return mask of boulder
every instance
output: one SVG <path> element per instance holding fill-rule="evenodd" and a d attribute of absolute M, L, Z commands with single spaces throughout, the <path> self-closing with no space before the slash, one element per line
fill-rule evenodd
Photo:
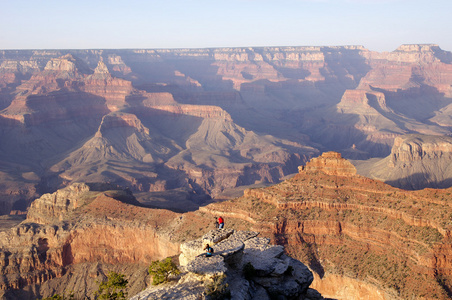
<path fill-rule="evenodd" d="M 269 239 L 256 237 L 246 241 L 245 242 L 244 256 L 242 261 L 243 265 L 250 262 L 256 271 L 256 276 L 265 276 L 269 275 L 274 272 L 277 265 L 279 264 L 285 264 L 279 257 L 284 253 L 284 247 L 279 245 L 269 245 Z M 279 265 L 278 273 L 279 271 L 280 273 L 281 265 Z"/>
<path fill-rule="evenodd" d="M 199 255 L 200 255 L 204 252 L 203 247 L 203 241 L 199 239 L 197 240 L 191 241 L 181 244 L 180 249 L 181 253 L 179 257 L 179 262 L 181 266 L 184 266 L 194 259 Z"/>
<path fill-rule="evenodd" d="M 222 241 L 226 239 L 235 232 L 234 231 L 233 229 L 216 229 L 210 231 L 202 237 L 202 240 L 204 245 L 206 244 L 213 245 Z"/>
<path fill-rule="evenodd" d="M 224 258 L 220 255 L 214 255 L 211 257 L 206 257 L 205 254 L 197 257 L 193 260 L 189 262 L 185 268 L 189 272 L 194 273 L 200 275 L 206 275 L 211 276 L 217 274 L 223 274 L 227 270 L 224 262 Z"/>

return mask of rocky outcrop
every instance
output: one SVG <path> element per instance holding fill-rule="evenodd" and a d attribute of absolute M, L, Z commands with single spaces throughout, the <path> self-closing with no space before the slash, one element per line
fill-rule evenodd
<path fill-rule="evenodd" d="M 427 135 L 411 134 L 398 137 L 394 140 L 394 145 L 389 156 L 381 160 L 367 163 L 360 165 L 361 174 L 384 181 L 394 186 L 407 189 L 420 189 L 428 187 L 437 188 L 445 188 L 451 186 L 452 182 L 452 171 L 451 167 L 452 157 L 452 138 L 445 136 L 435 136 Z"/>
<path fill-rule="evenodd" d="M 452 152 L 452 138 L 444 136 L 407 135 L 406 135 L 405 136 L 396 138 L 394 141 L 394 145 L 390 155 L 393 165 L 400 163 L 407 163 L 429 159 L 439 159 L 443 157 L 450 160 Z"/>
<path fill-rule="evenodd" d="M 325 173 L 329 175 L 348 176 L 352 176 L 356 174 L 356 167 L 347 160 L 343 158 L 340 153 L 334 152 L 324 152 L 321 156 L 312 159 L 306 163 L 306 166 L 299 167 L 299 171 L 313 172 L 320 171 Z"/>
<path fill-rule="evenodd" d="M 130 95 L 133 91 L 132 82 L 118 78 L 112 77 L 106 65 L 100 60 L 94 71 L 94 73 L 86 78 L 81 88 L 84 92 L 104 98 L 110 111 L 116 111 L 125 106 L 126 106 L 126 97 Z"/>
<path fill-rule="evenodd" d="M 86 184 L 78 183 L 67 187 L 52 194 L 44 194 L 38 201 L 34 201 L 31 205 L 27 217 L 27 221 L 42 224 L 50 224 L 57 223 L 65 218 L 75 209 L 85 204 L 81 197 L 82 195 L 87 193 L 90 189 Z"/>
<path fill-rule="evenodd" d="M 169 297 L 183 299 L 200 298 L 206 296 L 203 286 L 208 285 L 217 276 L 227 276 L 223 284 L 227 284 L 232 299 L 272 299 L 276 297 L 290 299 L 323 299 L 320 294 L 309 288 L 313 279 L 313 275 L 305 265 L 285 255 L 283 246 L 269 245 L 269 239 L 257 237 L 258 232 L 236 231 L 229 229 L 217 229 L 210 232 L 198 240 L 192 241 L 181 245 L 180 265 L 183 272 L 177 283 L 168 284 L 163 287 L 150 287 L 146 290 L 136 295 L 131 299 L 153 299 Z M 212 257 L 206 257 L 202 253 L 202 246 L 208 243 L 213 247 L 214 253 Z M 191 292 L 181 292 L 182 288 Z"/>
<path fill-rule="evenodd" d="M 225 202 L 201 208 L 201 212 L 224 216 L 233 227 L 246 222 L 250 228 L 260 231 L 262 235 L 270 237 L 275 244 L 283 245 L 288 254 L 309 266 L 314 273 L 316 278 L 313 284 L 324 296 L 342 299 L 346 293 L 348 299 L 361 299 L 365 297 L 375 297 L 375 299 L 404 299 L 412 297 L 422 297 L 426 299 L 449 299 L 448 293 L 451 283 L 450 272 L 451 266 L 446 262 L 450 247 L 451 226 L 448 218 L 450 189 L 444 190 L 403 191 L 380 182 L 356 175 L 333 172 L 329 175 L 320 169 L 308 171 L 301 169 L 299 174 L 284 182 L 271 187 L 245 190 L 244 196 L 229 203 Z M 340 167 L 333 161 L 330 167 Z"/>
<path fill-rule="evenodd" d="M 384 110 L 388 110 L 385 99 L 384 93 L 371 91 L 371 92 L 363 90 L 355 89 L 357 90 L 346 90 L 342 96 L 341 101 L 337 106 L 338 110 L 342 113 L 354 113 L 362 115 L 377 115 L 378 111 L 372 106 L 372 100 L 375 100 L 375 104 L 378 104 L 377 108 L 380 108 Z"/>

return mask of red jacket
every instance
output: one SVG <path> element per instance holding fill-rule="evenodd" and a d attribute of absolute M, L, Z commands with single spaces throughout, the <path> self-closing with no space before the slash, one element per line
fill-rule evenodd
<path fill-rule="evenodd" d="M 224 221 L 222 217 L 219 217 L 218 222 L 219 224 L 224 223 Z"/>

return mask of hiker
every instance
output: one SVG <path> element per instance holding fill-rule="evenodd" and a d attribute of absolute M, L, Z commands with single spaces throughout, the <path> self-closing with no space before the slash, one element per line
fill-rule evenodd
<path fill-rule="evenodd" d="M 209 244 L 205 244 L 207 245 L 202 249 L 205 250 L 206 250 L 206 257 L 210 257 L 212 256 L 214 251 L 212 247 L 211 248 Z"/>
<path fill-rule="evenodd" d="M 219 224 L 218 228 L 224 228 L 224 221 L 222 217 L 220 216 L 218 219 L 218 224 Z"/>

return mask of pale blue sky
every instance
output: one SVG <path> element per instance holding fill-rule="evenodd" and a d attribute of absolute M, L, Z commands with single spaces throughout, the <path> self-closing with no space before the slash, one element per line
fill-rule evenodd
<path fill-rule="evenodd" d="M 402 44 L 423 43 L 438 43 L 443 50 L 452 51 L 452 0 L 255 0 L 165 0 L 157 1 L 131 0 L 125 1 L 105 0 L 0 0 L 0 49 L 95 49 L 118 48 L 196 48 L 217 47 L 280 46 L 362 45 L 371 50 L 380 51 L 392 51 Z"/>

